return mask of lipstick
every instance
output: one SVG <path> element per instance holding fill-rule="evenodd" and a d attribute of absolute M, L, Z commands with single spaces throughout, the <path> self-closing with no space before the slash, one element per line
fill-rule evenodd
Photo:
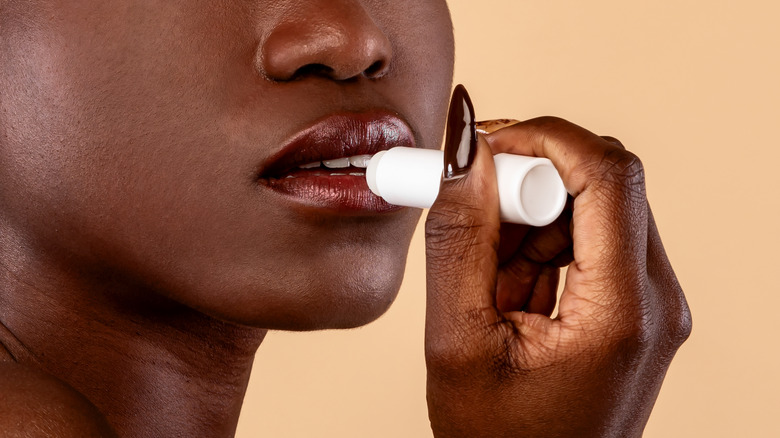
<path fill-rule="evenodd" d="M 328 210 L 340 214 L 365 214 L 384 213 L 399 210 L 400 206 L 390 204 L 370 191 L 365 180 L 365 168 L 370 157 L 381 151 L 400 146 L 415 148 L 415 140 L 410 127 L 394 114 L 384 111 L 373 111 L 361 113 L 343 113 L 330 115 L 321 119 L 294 135 L 275 155 L 265 162 L 259 172 L 259 183 L 295 203 L 321 210 Z"/>

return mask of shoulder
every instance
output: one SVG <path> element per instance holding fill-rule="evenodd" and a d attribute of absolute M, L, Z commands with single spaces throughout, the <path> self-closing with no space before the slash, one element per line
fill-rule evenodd
<path fill-rule="evenodd" d="M 30 367 L 12 362 L 0 362 L 0 430 L 3 430 L 3 436 L 47 436 L 70 437 L 110 437 L 115 436 L 107 422 L 94 405 L 81 394 L 65 383 L 48 374 Z"/>

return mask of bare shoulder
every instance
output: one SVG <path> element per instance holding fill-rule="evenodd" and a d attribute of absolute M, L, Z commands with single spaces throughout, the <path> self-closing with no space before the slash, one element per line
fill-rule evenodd
<path fill-rule="evenodd" d="M 107 422 L 97 409 L 81 394 L 63 382 L 45 373 L 17 363 L 0 361 L 0 429 L 5 437 L 29 437 L 46 436 L 69 437 L 111 437 L 115 436 Z"/>

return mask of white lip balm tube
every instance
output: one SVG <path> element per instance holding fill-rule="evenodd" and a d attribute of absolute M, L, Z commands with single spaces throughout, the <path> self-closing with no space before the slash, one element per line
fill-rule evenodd
<path fill-rule="evenodd" d="M 548 159 L 501 153 L 494 156 L 498 188 L 501 221 L 538 227 L 550 224 L 560 215 L 566 205 L 567 193 L 563 183 L 556 169 Z M 421 208 L 430 208 L 437 197 L 443 172 L 443 151 L 436 150 L 402 147 L 396 147 L 389 150 L 377 153 L 371 159 L 366 170 L 367 183 L 371 191 L 389 203 L 401 206 Z"/>

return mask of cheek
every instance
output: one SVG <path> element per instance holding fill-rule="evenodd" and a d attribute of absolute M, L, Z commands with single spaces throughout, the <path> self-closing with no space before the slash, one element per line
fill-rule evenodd
<path fill-rule="evenodd" d="M 204 33 L 191 31 L 199 23 L 171 20 L 165 23 L 164 14 L 176 14 L 173 4 L 149 4 L 154 12 L 109 1 L 94 5 L 88 14 L 77 3 L 49 12 L 60 19 L 44 27 L 24 30 L 24 44 L 12 45 L 23 49 L 9 55 L 15 61 L 6 71 L 6 81 L 13 84 L 0 100 L 8 133 L 2 156 L 3 199 L 15 211 L 38 212 L 24 219 L 42 222 L 37 230 L 66 229 L 75 237 L 87 232 L 104 235 L 157 219 L 163 224 L 172 211 L 190 211 L 199 204 L 208 204 L 221 172 L 244 176 L 227 164 L 237 162 L 237 152 L 230 148 L 214 121 L 220 108 L 215 85 L 220 82 L 219 71 L 212 72 L 213 81 L 197 81 L 206 75 L 203 59 L 196 52 L 208 59 L 210 48 L 202 41 L 193 41 L 193 37 Z M 162 22 L 147 19 L 154 16 Z"/>
<path fill-rule="evenodd" d="M 288 120 L 313 108 L 278 110 L 275 104 L 289 99 L 289 92 L 264 89 L 256 111 L 240 111 L 236 103 L 256 83 L 234 79 L 252 74 L 229 54 L 251 55 L 253 38 L 241 30 L 254 28 L 250 23 L 226 23 L 220 14 L 219 25 L 202 17 L 187 21 L 175 18 L 185 2 L 148 2 L 155 14 L 107 0 L 89 14 L 66 5 L 56 13 L 62 23 L 85 26 L 89 31 L 74 27 L 27 32 L 24 53 L 14 54 L 15 64 L 3 68 L 4 93 L 0 98 L 3 133 L 0 154 L 0 198 L 2 223 L 9 223 L 35 237 L 40 247 L 63 249 L 85 263 L 105 265 L 190 306 L 224 319 L 274 328 L 352 327 L 374 320 L 390 305 L 400 285 L 406 253 L 419 212 L 408 211 L 389 217 L 367 221 L 348 219 L 317 222 L 291 214 L 276 200 L 258 194 L 254 174 L 261 146 L 246 141 L 278 136 L 272 127 L 258 127 L 259 115 L 276 114 Z M 452 78 L 453 46 L 449 16 L 444 1 L 368 1 L 386 9 L 374 11 L 395 44 L 396 64 L 388 78 L 377 82 L 375 90 L 411 121 L 426 148 L 439 148 Z M 161 22 L 146 22 L 153 15 Z"/>

